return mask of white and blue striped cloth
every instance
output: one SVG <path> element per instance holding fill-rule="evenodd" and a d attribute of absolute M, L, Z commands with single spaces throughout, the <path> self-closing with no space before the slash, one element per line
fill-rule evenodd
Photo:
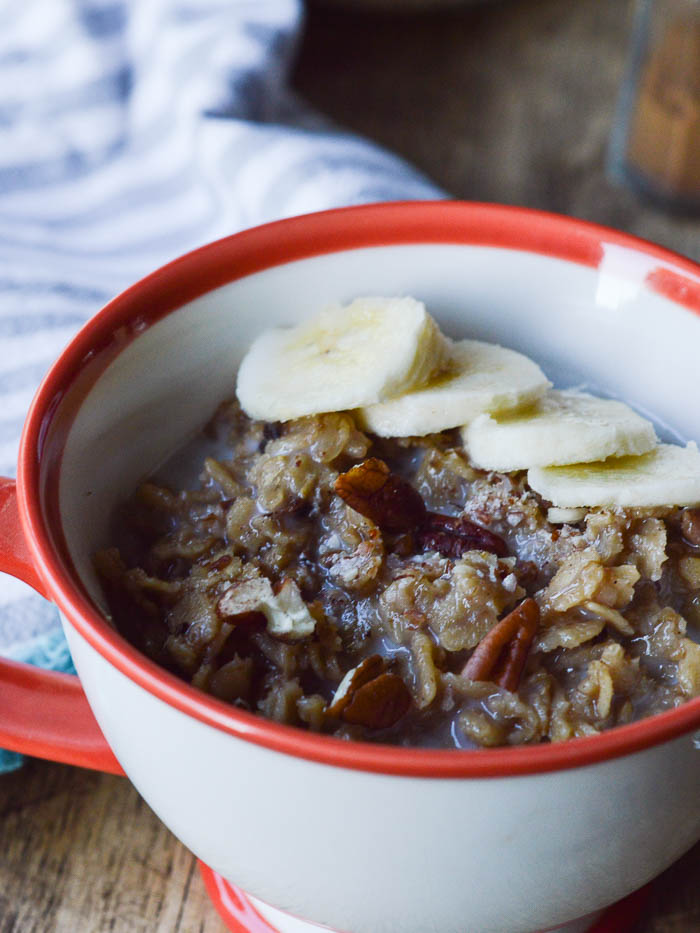
<path fill-rule="evenodd" d="M 269 220 L 330 207 L 374 201 L 436 197 L 442 192 L 396 157 L 335 128 L 304 106 L 286 86 L 302 22 L 302 0 L 8 0 L 0 6 L 0 457 L 0 475 L 14 475 L 19 435 L 32 395 L 51 362 L 84 321 L 106 301 L 135 280 L 179 254 L 221 236 Z M 53 607 L 14 579 L 0 575 L 0 654 L 58 669 L 72 669 Z M 18 765 L 20 757 L 0 752 L 0 771 Z"/>

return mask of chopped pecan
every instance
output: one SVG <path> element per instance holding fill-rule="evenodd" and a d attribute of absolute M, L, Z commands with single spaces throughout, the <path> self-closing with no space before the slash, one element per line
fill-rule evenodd
<path fill-rule="evenodd" d="M 417 544 L 422 551 L 435 550 L 447 557 L 458 558 L 471 550 L 489 551 L 500 557 L 506 556 L 508 552 L 505 542 L 500 536 L 463 517 L 442 515 L 435 513 L 428 513 L 417 534 Z"/>
<path fill-rule="evenodd" d="M 681 528 L 683 536 L 688 543 L 694 546 L 700 546 L 700 509 L 696 508 L 695 509 L 685 508 L 681 515 Z"/>
<path fill-rule="evenodd" d="M 391 472 L 385 461 L 375 458 L 369 458 L 338 477 L 335 483 L 335 490 L 350 506 L 375 523 L 383 531 L 393 533 L 416 532 L 412 542 L 422 551 L 435 550 L 447 557 L 457 558 L 471 550 L 484 550 L 504 557 L 508 553 L 506 543 L 500 536 L 465 518 L 428 512 L 420 495 L 405 479 Z"/>
<path fill-rule="evenodd" d="M 266 620 L 268 632 L 275 637 L 286 637 L 292 639 L 304 638 L 312 633 L 315 627 L 315 621 L 302 597 L 297 585 L 294 581 L 286 579 L 274 590 L 268 579 L 260 575 L 246 580 L 233 583 L 220 598 L 217 604 L 217 611 L 220 617 L 230 620 L 235 619 L 237 623 L 258 619 L 261 613 Z"/>
<path fill-rule="evenodd" d="M 411 704 L 411 695 L 403 680 L 395 673 L 384 673 L 357 690 L 341 715 L 345 721 L 373 729 L 384 729 L 393 726 L 408 710 Z"/>
<path fill-rule="evenodd" d="M 218 615 L 226 619 L 255 612 L 261 611 L 263 605 L 272 600 L 273 596 L 272 586 L 267 578 L 258 576 L 239 582 L 235 582 L 227 589 L 219 600 L 217 606 Z"/>
<path fill-rule="evenodd" d="M 539 607 L 533 598 L 527 598 L 490 630 L 477 646 L 462 671 L 463 676 L 475 681 L 492 681 L 508 691 L 514 692 L 517 688 L 531 644 L 539 624 Z"/>
<path fill-rule="evenodd" d="M 285 636 L 293 640 L 304 638 L 312 634 L 315 628 L 316 622 L 302 596 L 297 584 L 292 579 L 285 579 L 275 594 L 274 599 L 263 610 L 266 616 L 268 632 L 273 635 L 279 637 Z"/>
<path fill-rule="evenodd" d="M 394 533 L 409 531 L 422 523 L 426 514 L 426 508 L 420 495 L 408 482 L 396 474 L 392 473 L 385 462 L 376 458 L 369 458 L 338 477 L 335 483 L 335 489 L 338 495 L 354 509 L 372 521 L 383 531 Z"/>
<path fill-rule="evenodd" d="M 365 726 L 372 729 L 384 729 L 394 725 L 408 710 L 411 704 L 411 695 L 403 680 L 398 675 L 386 671 L 386 661 L 377 654 L 364 659 L 360 664 L 345 675 L 326 711 L 328 715 L 341 718 L 350 723 Z"/>
<path fill-rule="evenodd" d="M 367 540 L 361 541 L 352 553 L 336 555 L 329 567 L 329 576 L 347 588 L 352 589 L 360 589 L 375 579 L 382 565 L 384 556 L 384 549 L 380 534 L 377 529 L 372 529 L 371 535 Z"/>
<path fill-rule="evenodd" d="M 326 710 L 330 715 L 339 716 L 350 701 L 353 692 L 362 686 L 383 673 L 386 668 L 386 663 L 380 655 L 375 654 L 367 657 L 358 665 L 346 673 L 335 692 L 333 699 Z"/>

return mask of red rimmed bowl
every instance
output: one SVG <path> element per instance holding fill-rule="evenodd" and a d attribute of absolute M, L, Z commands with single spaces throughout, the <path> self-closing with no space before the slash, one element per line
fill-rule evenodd
<path fill-rule="evenodd" d="M 90 557 L 108 538 L 108 516 L 137 482 L 205 422 L 220 400 L 232 394 L 236 367 L 254 335 L 267 326 L 290 322 L 320 306 L 364 293 L 411 294 L 425 301 L 447 333 L 501 342 L 533 356 L 555 381 L 583 381 L 627 399 L 681 436 L 700 439 L 700 411 L 695 404 L 700 346 L 700 266 L 649 244 L 584 222 L 514 208 L 442 202 L 379 205 L 308 215 L 250 230 L 195 251 L 149 276 L 112 301 L 80 331 L 51 370 L 33 402 L 23 434 L 17 483 L 0 484 L 0 568 L 23 578 L 58 605 L 80 680 L 1 663 L 0 746 L 113 771 L 123 769 L 158 815 L 205 863 L 270 905 L 347 932 L 520 933 L 567 923 L 615 901 L 655 876 L 700 838 L 700 753 L 694 741 L 700 726 L 700 698 L 669 712 L 596 736 L 553 745 L 465 752 L 383 747 L 313 735 L 257 718 L 189 688 L 138 653 L 112 629 Z"/>

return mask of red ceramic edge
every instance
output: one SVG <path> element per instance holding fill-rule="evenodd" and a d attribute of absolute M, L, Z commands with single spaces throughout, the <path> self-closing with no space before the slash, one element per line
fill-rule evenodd
<path fill-rule="evenodd" d="M 46 527 L 44 509 L 57 516 L 57 460 L 52 464 L 54 482 L 48 479 L 49 501 L 42 502 L 41 456 L 53 414 L 68 390 L 79 386 L 81 399 L 112 356 L 145 328 L 176 307 L 223 284 L 279 264 L 331 252 L 374 246 L 416 243 L 477 244 L 539 253 L 595 268 L 601 262 L 605 244 L 629 247 L 675 268 L 663 271 L 684 281 L 700 282 L 700 267 L 688 259 L 631 236 L 582 221 L 521 208 L 453 202 L 408 202 L 341 209 L 289 219 L 239 233 L 189 253 L 148 276 L 114 299 L 83 327 L 49 372 L 32 403 L 21 442 L 19 469 L 20 513 L 36 566 L 55 600 L 77 630 L 106 660 L 152 694 L 204 723 L 273 750 L 333 766 L 406 776 L 443 778 L 508 776 L 577 767 L 635 752 L 692 731 L 700 726 L 700 697 L 676 709 L 596 736 L 570 740 L 564 743 L 520 748 L 487 749 L 460 753 L 453 750 L 410 749 L 364 743 L 350 743 L 277 724 L 236 709 L 195 690 L 153 664 L 124 641 L 95 608 L 70 573 L 68 553 L 53 541 Z M 700 315 L 700 295 L 683 288 L 675 299 Z M 670 279 L 662 277 L 661 293 L 668 295 Z"/>
<path fill-rule="evenodd" d="M 198 866 L 208 894 L 221 918 L 232 933 L 278 933 L 277 929 L 270 924 L 255 908 L 244 891 L 225 879 L 199 859 Z M 628 933 L 638 921 L 651 895 L 651 884 L 647 884 L 605 910 L 602 916 L 592 924 L 587 933 Z M 330 928 L 312 924 L 320 929 L 330 930 Z"/>
<path fill-rule="evenodd" d="M 115 774 L 124 773 L 100 730 L 77 677 L 52 671 L 48 671 L 0 658 L 0 680 L 2 699 L 0 706 L 0 746 L 9 750 L 55 761 Z"/>
<path fill-rule="evenodd" d="M 696 310 L 700 305 L 700 281 L 688 277 L 677 271 L 661 267 L 657 267 L 646 276 L 645 284 L 654 291 L 672 301 L 692 310 Z"/>
<path fill-rule="evenodd" d="M 243 892 L 229 883 L 199 859 L 198 866 L 207 892 L 214 906 L 230 933 L 279 933 L 255 909 Z"/>
<path fill-rule="evenodd" d="M 0 476 L 0 572 L 7 573 L 25 582 L 46 598 L 47 594 L 44 586 L 38 575 L 32 562 L 32 556 L 23 533 L 18 509 L 16 481 Z"/>
<path fill-rule="evenodd" d="M 9 750 L 66 763 L 118 774 L 124 774 L 102 734 L 76 677 L 0 658 L 0 683 L 2 687 L 2 702 L 0 706 L 0 745 Z M 46 597 L 47 592 L 33 565 L 29 548 L 22 530 L 18 508 L 16 482 L 0 477 L 0 570 L 19 578 Z"/>

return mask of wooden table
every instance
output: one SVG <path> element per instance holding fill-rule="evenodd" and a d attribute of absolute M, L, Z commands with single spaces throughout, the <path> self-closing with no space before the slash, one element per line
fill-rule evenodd
<path fill-rule="evenodd" d="M 627 0 L 510 0 L 476 9 L 426 16 L 370 16 L 330 10 L 330 6 L 313 6 L 295 77 L 297 89 L 333 119 L 404 154 L 456 197 L 521 204 L 548 209 L 614 225 L 700 259 L 700 227 L 696 221 L 671 217 L 640 204 L 632 195 L 609 185 L 604 172 L 605 151 L 625 56 L 631 7 Z M 34 760 L 18 773 L 0 777 L 0 933 L 192 933 L 221 933 L 223 926 L 209 904 L 192 856 L 173 838 L 125 780 Z M 636 933 L 692 933 L 700 930 L 700 847 L 696 847 L 656 882 L 650 908 Z"/>

